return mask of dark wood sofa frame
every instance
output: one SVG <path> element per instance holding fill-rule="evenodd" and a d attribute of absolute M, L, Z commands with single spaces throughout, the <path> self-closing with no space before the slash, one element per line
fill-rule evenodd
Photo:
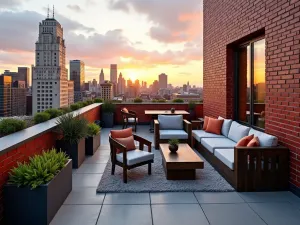
<path fill-rule="evenodd" d="M 155 149 L 159 149 L 159 144 L 162 143 L 166 143 L 169 141 L 166 139 L 160 139 L 159 126 L 159 122 L 158 120 L 154 120 L 154 141 Z M 183 120 L 183 129 L 188 135 L 188 139 L 184 140 L 185 139 L 179 140 L 182 143 L 186 143 L 190 145 L 191 147 L 192 141 L 192 125 L 189 121 L 185 120 Z"/>
<path fill-rule="evenodd" d="M 234 170 L 232 170 L 215 156 L 215 155 L 206 149 L 203 145 L 193 138 L 193 142 L 195 147 L 208 162 L 239 192 L 264 191 L 277 191 L 288 190 L 289 184 L 288 180 L 289 174 L 289 149 L 281 146 L 273 147 L 234 147 Z"/>
<path fill-rule="evenodd" d="M 127 165 L 127 154 L 126 147 L 114 139 L 109 134 L 109 138 L 111 153 L 110 151 L 111 160 L 112 164 L 111 175 L 114 175 L 115 171 L 115 165 L 117 165 L 123 168 L 123 182 L 127 184 L 127 170 L 129 170 L 143 165 L 147 165 L 148 163 L 148 174 L 151 175 L 151 163 L 155 162 L 152 160 L 145 161 L 137 164 L 131 165 L 132 166 Z M 139 142 L 139 150 L 144 150 L 144 146 L 148 146 L 148 152 L 151 152 L 151 142 L 141 137 L 134 134 L 133 136 L 135 141 Z M 116 157 L 117 153 L 117 149 L 119 149 L 123 154 L 123 162 L 121 162 L 117 161 Z"/>

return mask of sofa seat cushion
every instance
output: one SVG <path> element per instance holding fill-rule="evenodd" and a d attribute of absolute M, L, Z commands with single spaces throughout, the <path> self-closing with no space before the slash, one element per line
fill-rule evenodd
<path fill-rule="evenodd" d="M 183 130 L 162 130 L 158 131 L 160 132 L 160 139 L 188 139 L 188 134 Z"/>
<path fill-rule="evenodd" d="M 259 141 L 261 147 L 276 147 L 278 144 L 278 138 L 272 135 L 267 134 L 263 132 L 256 130 L 252 128 L 251 128 L 249 132 L 249 135 L 254 134 L 255 137 L 258 137 Z"/>
<path fill-rule="evenodd" d="M 222 135 L 219 135 L 211 133 L 206 132 L 203 130 L 193 130 L 192 133 L 193 137 L 199 142 L 201 142 L 201 139 L 204 138 L 226 138 Z"/>
<path fill-rule="evenodd" d="M 202 138 L 201 140 L 201 144 L 209 151 L 212 153 L 214 153 L 214 150 L 218 148 L 228 149 L 233 148 L 234 148 L 237 143 L 227 138 Z"/>
<path fill-rule="evenodd" d="M 136 149 L 137 150 L 129 151 L 127 153 L 127 165 L 130 166 L 147 161 L 152 160 L 154 159 L 154 155 L 155 154 L 144 151 L 143 151 Z M 123 153 L 120 153 L 116 155 L 116 160 L 122 163 L 123 163 Z"/>
<path fill-rule="evenodd" d="M 158 115 L 158 118 L 160 130 L 183 130 L 183 116 L 181 115 Z"/>
<path fill-rule="evenodd" d="M 226 149 L 221 149 L 217 148 L 214 153 L 215 157 L 216 157 L 232 170 L 234 170 L 234 148 Z"/>
<path fill-rule="evenodd" d="M 127 118 L 128 120 L 128 122 L 133 123 L 135 122 L 135 118 Z M 136 118 L 136 122 L 138 122 L 138 118 Z M 126 118 L 125 117 L 124 122 L 126 122 Z"/>
<path fill-rule="evenodd" d="M 228 134 L 228 138 L 232 140 L 233 141 L 237 142 L 243 138 L 244 137 L 250 135 L 249 132 L 250 128 L 246 126 L 240 124 L 234 121 L 231 124 L 230 129 Z"/>

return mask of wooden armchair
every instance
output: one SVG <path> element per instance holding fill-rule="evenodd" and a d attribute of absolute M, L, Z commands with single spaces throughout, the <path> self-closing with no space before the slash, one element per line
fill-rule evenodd
<path fill-rule="evenodd" d="M 123 122 L 123 129 L 127 128 L 129 124 L 130 125 L 133 125 L 135 133 L 137 131 L 137 127 L 138 119 L 136 112 L 134 111 L 129 110 L 125 108 L 124 107 L 121 111 Z"/>
<path fill-rule="evenodd" d="M 191 145 L 192 135 L 192 125 L 189 121 L 185 120 L 182 120 L 183 125 L 183 129 L 182 130 L 172 129 L 161 129 L 160 124 L 158 120 L 154 120 L 154 135 L 155 149 L 159 149 L 159 144 L 162 143 L 166 143 L 171 139 L 177 139 L 181 142 L 183 143 L 187 143 L 190 145 Z M 174 116 L 169 116 L 172 117 L 176 117 Z"/>
<path fill-rule="evenodd" d="M 127 184 L 127 170 L 128 170 L 144 165 L 148 164 L 148 174 L 151 175 L 151 165 L 154 161 L 154 155 L 151 151 L 151 142 L 139 136 L 135 135 L 133 135 L 135 141 L 139 142 L 139 144 L 138 149 L 129 151 L 126 151 L 126 147 L 113 138 L 109 134 L 109 139 L 111 151 L 111 157 L 112 167 L 111 174 L 114 175 L 115 169 L 115 165 L 117 165 L 123 168 L 123 182 Z M 149 151 L 143 151 L 145 146 L 149 147 L 146 149 Z M 117 153 L 117 150 L 121 151 L 121 153 Z"/>

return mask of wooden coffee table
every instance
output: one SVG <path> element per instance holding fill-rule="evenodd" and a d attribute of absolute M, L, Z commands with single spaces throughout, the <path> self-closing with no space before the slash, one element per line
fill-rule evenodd
<path fill-rule="evenodd" d="M 179 147 L 177 152 L 175 153 L 171 153 L 169 149 L 169 144 L 159 144 L 162 157 L 162 162 L 165 172 L 167 180 L 191 180 L 195 179 L 195 170 L 198 169 L 203 169 L 204 167 L 204 163 L 202 159 L 194 152 L 188 144 L 179 144 Z"/>

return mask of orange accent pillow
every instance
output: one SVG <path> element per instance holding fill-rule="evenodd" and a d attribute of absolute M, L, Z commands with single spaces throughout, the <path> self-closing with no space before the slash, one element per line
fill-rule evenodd
<path fill-rule="evenodd" d="M 132 131 L 132 127 L 129 128 L 121 130 L 111 130 L 111 137 L 115 139 L 118 138 L 125 138 L 129 137 L 133 135 Z"/>
<path fill-rule="evenodd" d="M 240 140 L 237 144 L 236 147 L 246 147 L 250 141 L 254 138 L 254 134 L 253 134 L 249 136 L 246 136 L 241 139 Z"/>
<path fill-rule="evenodd" d="M 204 117 L 203 130 L 206 130 L 209 120 L 210 117 L 206 116 Z"/>
<path fill-rule="evenodd" d="M 128 151 L 135 150 L 136 148 L 134 141 L 134 140 L 133 136 L 128 136 L 130 137 L 122 138 L 116 138 L 116 139 L 118 142 L 126 147 L 126 151 Z M 117 149 L 117 154 L 123 152 L 119 149 Z"/>
<path fill-rule="evenodd" d="M 221 131 L 224 120 L 215 119 L 213 118 L 209 118 L 208 124 L 206 130 L 204 131 L 211 133 L 217 134 L 220 135 L 221 133 Z"/>
<path fill-rule="evenodd" d="M 254 137 L 247 145 L 247 147 L 259 147 L 260 145 L 260 143 L 258 137 Z"/>
<path fill-rule="evenodd" d="M 127 108 L 123 108 L 123 110 L 125 113 L 129 113 L 128 109 Z"/>

